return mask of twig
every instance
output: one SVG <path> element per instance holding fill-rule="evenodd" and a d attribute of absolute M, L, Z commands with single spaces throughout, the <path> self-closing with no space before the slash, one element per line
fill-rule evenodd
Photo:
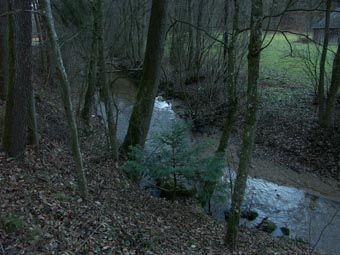
<path fill-rule="evenodd" d="M 0 244 L 2 254 L 5 254 L 5 251 L 2 244 Z"/>
<path fill-rule="evenodd" d="M 0 17 L 4 17 L 10 15 L 22 12 L 29 12 L 33 14 L 34 13 L 40 14 L 40 15 L 42 14 L 38 11 L 32 10 L 24 10 L 18 9 L 14 11 L 10 11 L 6 12 L 0 14 Z"/>
<path fill-rule="evenodd" d="M 79 252 L 82 248 L 89 240 L 100 228 L 101 227 L 103 226 L 103 223 L 100 223 L 98 227 L 93 231 L 91 233 L 81 244 L 75 251 L 74 254 L 78 254 L 76 253 Z"/>
<path fill-rule="evenodd" d="M 229 46 L 223 41 L 212 35 L 207 31 L 201 27 L 195 25 L 185 21 L 176 19 L 175 18 L 171 18 L 175 21 L 174 23 L 178 22 L 179 23 L 185 24 L 194 28 L 199 31 L 203 32 L 206 35 L 211 39 L 227 47 Z"/>
<path fill-rule="evenodd" d="M 288 56 L 292 56 L 293 54 L 293 48 L 291 43 L 285 33 L 282 33 L 282 34 L 287 42 L 290 48 L 290 55 Z"/>
<path fill-rule="evenodd" d="M 333 222 L 335 218 L 338 214 L 340 210 L 340 209 L 337 209 L 333 215 L 330 220 L 323 228 L 320 233 L 316 242 L 313 246 L 311 250 L 310 249 L 310 253 L 311 255 L 314 251 L 316 247 L 320 241 L 323 235 L 326 230 Z"/>
<path fill-rule="evenodd" d="M 292 6 L 297 2 L 289 1 L 289 2 L 286 7 L 282 12 L 272 15 L 268 15 L 263 17 L 263 19 L 279 17 L 282 16 L 287 13 L 292 12 L 309 12 L 320 11 L 324 11 L 320 9 L 319 9 L 323 2 L 322 0 L 321 0 L 316 7 L 308 9 L 307 8 L 303 8 L 289 9 Z"/>

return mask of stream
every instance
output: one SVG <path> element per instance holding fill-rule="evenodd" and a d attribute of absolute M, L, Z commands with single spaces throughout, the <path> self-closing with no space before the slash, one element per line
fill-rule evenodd
<path fill-rule="evenodd" d="M 247 183 L 246 197 L 244 203 L 244 210 L 250 210 L 258 213 L 258 217 L 252 221 L 242 219 L 241 224 L 248 227 L 257 227 L 265 217 L 276 224 L 276 228 L 272 235 L 278 237 L 284 236 L 281 228 L 289 228 L 289 238 L 305 241 L 309 243 L 311 248 L 315 247 L 319 250 L 331 255 L 340 255 L 340 203 L 315 195 L 303 190 L 279 185 L 265 180 L 249 177 Z M 120 78 L 113 85 L 114 97 L 119 109 L 117 135 L 119 142 L 122 142 L 127 131 L 128 124 L 137 90 L 136 86 L 130 81 L 124 78 Z M 160 97 L 157 97 L 155 103 L 150 129 L 148 135 L 148 141 L 154 135 L 164 130 L 180 119 L 172 109 L 171 105 Z M 211 212 L 214 218 L 218 220 L 224 221 L 225 217 L 225 213 L 230 207 L 230 199 L 223 201 L 219 200 L 211 203 Z M 225 197 L 230 198 L 230 182 L 235 178 L 235 173 L 226 167 L 225 176 L 223 176 L 221 182 L 225 183 Z M 97 102 L 97 114 L 103 117 L 103 104 Z M 150 145 L 147 141 L 146 146 L 147 150 Z"/>

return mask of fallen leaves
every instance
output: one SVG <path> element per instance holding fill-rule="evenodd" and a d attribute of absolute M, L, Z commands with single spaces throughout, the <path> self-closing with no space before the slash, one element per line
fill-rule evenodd
<path fill-rule="evenodd" d="M 228 252 L 223 243 L 225 228 L 224 223 L 219 223 L 203 213 L 203 210 L 192 201 L 171 202 L 163 199 L 153 197 L 141 190 L 117 169 L 116 165 L 106 157 L 103 130 L 94 126 L 91 135 L 85 132 L 81 138 L 85 167 L 88 179 L 90 195 L 89 200 L 85 201 L 78 196 L 77 189 L 73 175 L 73 162 L 67 146 L 67 131 L 62 110 L 57 103 L 50 100 L 52 93 L 47 93 L 46 100 L 39 102 L 37 107 L 41 121 L 43 136 L 39 148 L 28 148 L 24 162 L 19 163 L 14 159 L 6 158 L 4 154 L 0 154 L 0 215 L 13 213 L 22 218 L 25 224 L 23 230 L 12 234 L 5 233 L 0 227 L 0 254 L 28 254 L 37 255 L 48 254 L 75 255 L 146 254 L 262 254 L 308 254 L 305 246 L 291 241 L 284 241 L 273 238 L 257 230 L 241 229 L 239 247 L 235 253 Z"/>
<path fill-rule="evenodd" d="M 0 210 L 1 214 L 10 212 L 19 214 L 25 222 L 25 227 L 23 231 L 10 235 L 0 229 L 0 240 L 5 254 L 140 254 L 231 254 L 223 245 L 224 224 L 219 223 L 203 213 L 192 201 L 173 202 L 153 197 L 140 190 L 138 186 L 131 182 L 117 169 L 112 167 L 109 158 L 87 166 L 90 171 L 97 171 L 89 181 L 90 199 L 85 201 L 78 197 L 70 171 L 64 171 L 72 166 L 71 157 L 65 153 L 66 149 L 62 147 L 65 155 L 60 154 L 59 162 L 63 168 L 49 162 L 45 159 L 50 158 L 49 154 L 59 150 L 47 150 L 43 152 L 29 152 L 31 161 L 20 167 L 13 160 L 7 161 L 4 157 L 0 161 L 0 177 L 1 181 L 0 198 L 1 203 Z M 272 250 L 281 254 L 304 254 L 305 248 L 302 246 L 277 240 L 265 234 L 255 230 L 242 229 L 241 234 L 239 251 L 243 254 L 259 254 L 263 247 L 272 246 Z M 41 146 L 40 151 L 57 145 L 52 145 L 45 141 Z M 270 252 L 265 254 L 275 254 Z"/>

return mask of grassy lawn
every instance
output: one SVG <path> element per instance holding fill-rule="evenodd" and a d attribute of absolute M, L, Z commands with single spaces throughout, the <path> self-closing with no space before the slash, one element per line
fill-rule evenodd
<path fill-rule="evenodd" d="M 286 34 L 286 37 L 279 33 L 277 33 L 267 48 L 262 51 L 261 60 L 261 79 L 270 81 L 268 83 L 274 83 L 278 82 L 293 85 L 313 85 L 311 78 L 306 71 L 306 65 L 302 59 L 298 57 L 305 56 L 310 59 L 316 64 L 314 68 L 319 69 L 318 65 L 320 60 L 322 47 L 311 42 L 309 43 L 303 42 L 304 38 L 296 35 Z M 334 55 L 336 51 L 336 45 L 332 44 L 329 48 L 326 69 L 328 77 L 330 77 Z M 221 48 L 220 44 L 216 42 L 216 45 L 209 50 L 210 54 L 220 54 Z M 169 39 L 166 44 L 165 51 L 165 56 L 170 56 L 171 40 Z M 262 45 L 267 46 L 268 42 L 272 39 L 273 33 L 268 33 Z M 246 64 L 246 58 L 243 58 L 244 64 Z M 223 40 L 222 35 L 217 38 Z"/>
<path fill-rule="evenodd" d="M 292 83 L 302 85 L 312 85 L 311 80 L 305 70 L 306 66 L 303 61 L 297 56 L 307 56 L 314 62 L 319 61 L 321 53 L 321 47 L 317 46 L 312 43 L 303 43 L 297 35 L 287 35 L 287 39 L 290 41 L 291 47 L 285 38 L 282 34 L 277 34 L 269 46 L 263 50 L 261 58 L 261 78 L 287 83 Z M 331 44 L 329 53 L 328 51 L 326 71 L 329 77 L 330 76 L 334 55 L 331 51 L 336 51 L 336 46 Z M 270 41 L 272 34 L 268 34 L 264 42 L 264 46 Z"/>
<path fill-rule="evenodd" d="M 263 97 L 267 97 L 270 101 L 281 102 L 285 101 L 290 102 L 297 97 L 311 97 L 314 92 L 315 81 L 308 71 L 307 66 L 312 67 L 308 69 L 313 71 L 316 76 L 319 70 L 319 63 L 321 56 L 322 47 L 311 42 L 307 43 L 304 37 L 290 34 L 286 34 L 286 37 L 280 33 L 276 34 L 272 40 L 273 33 L 268 33 L 262 45 L 266 46 L 261 55 L 260 76 L 261 93 Z M 330 80 L 334 55 L 337 49 L 336 45 L 332 44 L 329 48 L 326 64 L 326 82 Z M 217 56 L 221 50 L 221 45 L 218 43 L 210 49 L 210 53 Z M 168 40 L 165 49 L 166 56 L 170 56 L 171 40 Z M 246 58 L 243 58 L 242 70 L 245 71 L 247 63 Z M 302 58 L 311 59 L 310 63 Z M 218 39 L 223 40 L 221 36 Z"/>

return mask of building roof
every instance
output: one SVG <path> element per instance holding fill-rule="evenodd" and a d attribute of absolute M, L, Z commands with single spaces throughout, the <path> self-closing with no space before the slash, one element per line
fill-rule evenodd
<path fill-rule="evenodd" d="M 340 7 L 338 8 L 337 8 L 331 13 L 330 22 L 330 28 L 339 28 L 340 30 Z M 325 27 L 325 18 L 322 19 L 313 25 L 313 29 L 324 29 Z"/>

